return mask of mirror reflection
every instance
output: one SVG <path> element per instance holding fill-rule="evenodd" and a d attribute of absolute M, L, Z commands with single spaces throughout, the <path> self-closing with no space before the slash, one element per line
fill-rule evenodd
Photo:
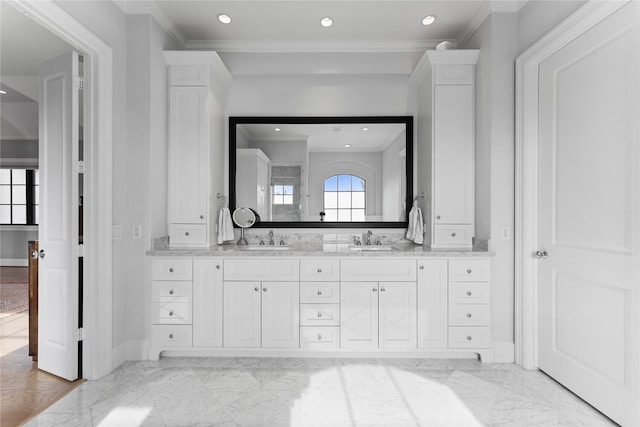
<path fill-rule="evenodd" d="M 323 118 L 232 118 L 230 120 L 230 149 L 230 159 L 236 167 L 230 167 L 230 196 L 235 205 L 253 208 L 261 218 L 261 223 L 279 223 L 275 226 L 342 226 L 350 224 L 357 226 L 369 226 L 374 223 L 385 223 L 384 226 L 404 226 L 406 219 L 406 200 L 411 198 L 410 166 L 412 161 L 406 146 L 411 147 L 411 117 Z"/>

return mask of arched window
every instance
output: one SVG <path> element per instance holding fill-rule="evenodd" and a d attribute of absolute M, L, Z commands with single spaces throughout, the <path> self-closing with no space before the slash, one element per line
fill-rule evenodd
<path fill-rule="evenodd" d="M 365 221 L 366 191 L 366 181 L 358 176 L 345 174 L 340 174 L 327 178 L 324 182 L 324 209 L 326 221 L 348 222 L 355 221 Z"/>

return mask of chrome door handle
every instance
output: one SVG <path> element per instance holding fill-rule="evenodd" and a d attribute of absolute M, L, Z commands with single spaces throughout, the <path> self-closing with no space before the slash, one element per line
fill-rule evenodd
<path fill-rule="evenodd" d="M 540 259 L 544 259 L 548 257 L 548 252 L 543 250 L 537 250 L 535 253 L 536 258 Z"/>
<path fill-rule="evenodd" d="M 38 259 L 38 251 L 36 251 L 34 250 L 31 254 L 32 259 Z"/>
<path fill-rule="evenodd" d="M 44 250 L 40 250 L 39 253 L 39 255 L 40 259 L 44 259 L 46 254 L 45 255 L 45 251 Z"/>

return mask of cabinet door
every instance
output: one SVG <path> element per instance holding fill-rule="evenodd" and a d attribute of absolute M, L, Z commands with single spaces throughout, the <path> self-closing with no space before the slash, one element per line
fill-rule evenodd
<path fill-rule="evenodd" d="M 193 345 L 197 346 L 218 347 L 222 347 L 223 301 L 222 260 L 218 259 L 195 259 L 193 262 Z"/>
<path fill-rule="evenodd" d="M 417 304 L 418 310 L 418 348 L 432 348 L 443 349 L 447 347 L 447 260 L 420 260 L 418 263 Z"/>
<path fill-rule="evenodd" d="M 262 282 L 262 347 L 269 348 L 299 348 L 299 282 Z"/>
<path fill-rule="evenodd" d="M 260 336 L 261 330 L 260 326 L 261 316 L 261 291 L 260 282 L 224 282 L 224 293 L 223 297 L 224 303 L 224 330 L 223 339 L 224 347 L 260 347 L 261 341 Z"/>
<path fill-rule="evenodd" d="M 417 324 L 416 309 L 416 282 L 379 282 L 379 344 L 380 348 L 416 348 L 417 344 L 417 335 L 416 328 Z"/>
<path fill-rule="evenodd" d="M 473 134 L 474 130 L 473 115 L 473 89 L 472 85 L 447 86 L 435 86 L 434 137 L 434 195 L 433 202 L 435 224 L 456 224 L 473 223 L 473 176 L 474 172 L 473 157 Z"/>
<path fill-rule="evenodd" d="M 373 349 L 378 347 L 378 282 L 341 282 L 341 348 L 362 348 Z"/>
<path fill-rule="evenodd" d="M 207 195 L 208 175 L 208 126 L 207 103 L 208 89 L 204 87 L 170 87 L 169 124 L 169 223 L 205 223 L 208 213 L 208 199 Z"/>

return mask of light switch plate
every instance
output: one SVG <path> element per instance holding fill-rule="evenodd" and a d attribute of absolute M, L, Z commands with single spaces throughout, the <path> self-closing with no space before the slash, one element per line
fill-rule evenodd
<path fill-rule="evenodd" d="M 121 240 L 122 238 L 122 232 L 121 225 L 112 225 L 112 240 Z"/>

